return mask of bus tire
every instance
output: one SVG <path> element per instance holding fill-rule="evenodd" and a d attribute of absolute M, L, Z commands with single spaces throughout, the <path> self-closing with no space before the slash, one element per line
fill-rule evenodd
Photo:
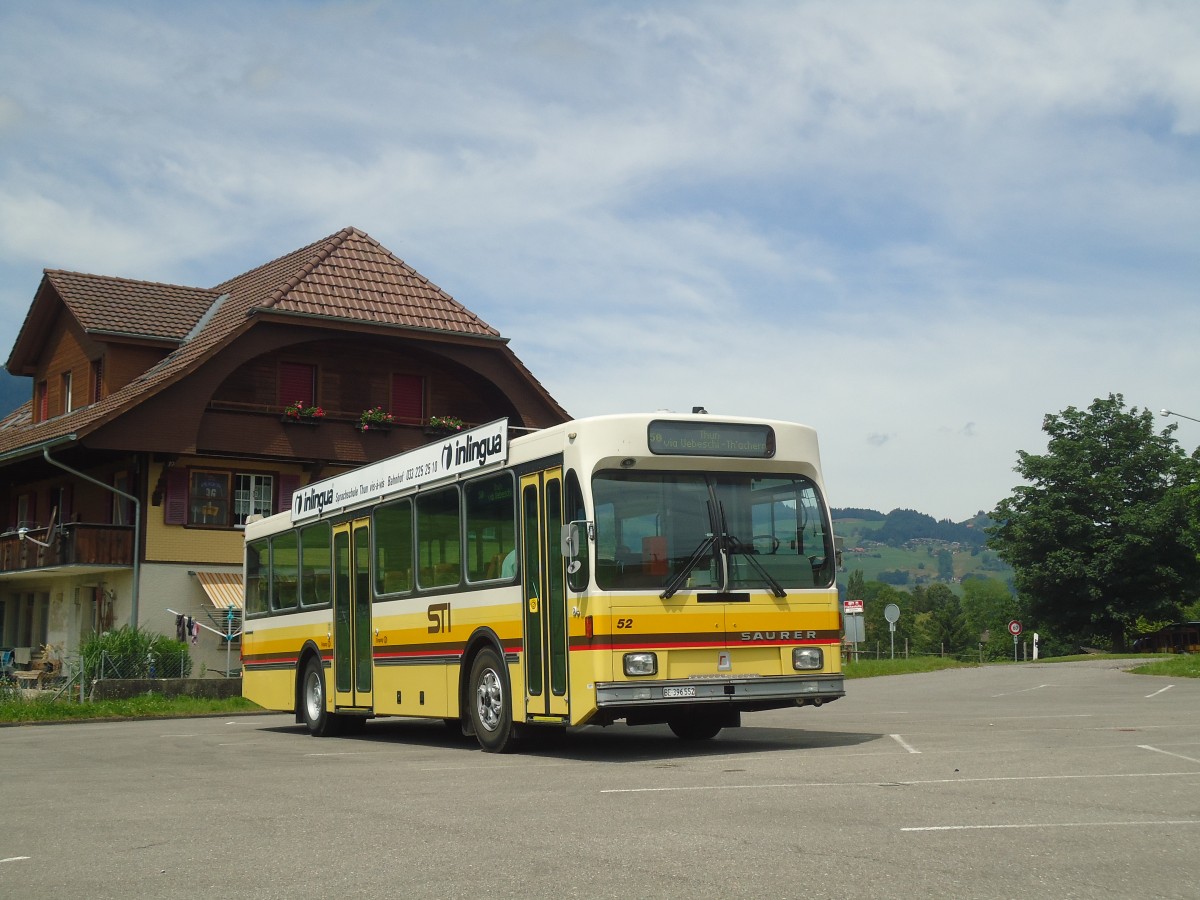
<path fill-rule="evenodd" d="M 499 753 L 508 752 L 515 748 L 518 735 L 512 716 L 512 706 L 506 670 L 498 654 L 489 647 L 479 652 L 471 666 L 469 689 L 469 713 L 476 738 L 484 751 Z"/>
<path fill-rule="evenodd" d="M 319 737 L 331 736 L 337 733 L 337 719 L 326 710 L 326 686 L 322 661 L 315 656 L 309 658 L 304 670 L 300 697 L 301 713 L 305 724 L 310 734 Z"/>
<path fill-rule="evenodd" d="M 722 730 L 723 725 L 718 719 L 694 716 L 674 718 L 668 721 L 668 726 L 675 735 L 682 740 L 691 741 L 699 741 L 712 739 Z"/>

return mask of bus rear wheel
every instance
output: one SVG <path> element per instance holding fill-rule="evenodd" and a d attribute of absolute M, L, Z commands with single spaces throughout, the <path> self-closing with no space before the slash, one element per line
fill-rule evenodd
<path fill-rule="evenodd" d="M 471 668 L 470 678 L 469 713 L 476 737 L 484 751 L 502 753 L 514 749 L 517 741 L 517 730 L 512 718 L 511 698 L 505 669 L 498 654 L 493 649 L 484 649 L 478 654 Z"/>
<path fill-rule="evenodd" d="M 326 710 L 326 688 L 323 665 L 319 658 L 311 657 L 306 664 L 302 681 L 300 701 L 303 720 L 310 734 L 319 737 L 331 736 L 337 733 L 338 719 Z"/>

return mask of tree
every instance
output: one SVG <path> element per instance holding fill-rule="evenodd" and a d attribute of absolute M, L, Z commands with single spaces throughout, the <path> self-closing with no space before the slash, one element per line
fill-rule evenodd
<path fill-rule="evenodd" d="M 889 653 L 894 640 L 897 654 L 902 655 L 914 632 L 915 618 L 912 608 L 911 595 L 880 581 L 873 581 L 864 583 L 864 626 L 868 645 L 879 647 L 882 652 Z M 899 607 L 901 614 L 893 634 L 884 616 L 886 605 L 893 603 Z"/>
<path fill-rule="evenodd" d="M 938 553 L 938 577 L 946 582 L 952 581 L 954 576 L 953 555 L 949 550 L 943 548 Z"/>
<path fill-rule="evenodd" d="M 928 587 L 927 596 L 932 608 L 928 616 L 922 619 L 919 633 L 921 648 L 926 652 L 935 653 L 946 652 L 952 654 L 977 647 L 977 638 L 971 634 L 958 597 L 945 584 L 935 584 Z"/>
<path fill-rule="evenodd" d="M 1017 601 L 1005 583 L 993 578 L 979 577 L 963 580 L 962 607 L 969 631 L 984 646 L 987 659 L 1012 658 L 1012 639 L 1006 623 L 1023 617 Z"/>
<path fill-rule="evenodd" d="M 991 517 L 998 523 L 989 530 L 991 546 L 1014 568 L 1017 589 L 1035 624 L 1080 641 L 1103 635 L 1120 651 L 1139 616 L 1149 619 L 1175 618 L 1200 575 L 1195 532 L 1189 521 L 1200 460 L 1186 455 L 1173 438 L 1174 424 L 1155 434 L 1152 411 L 1125 408 L 1123 396 L 1110 394 L 1106 400 L 1097 398 L 1086 411 L 1072 407 L 1044 418 L 1043 429 L 1049 436 L 1046 454 L 1040 455 L 1019 451 L 1016 470 L 1028 482 L 999 504 Z"/>
<path fill-rule="evenodd" d="M 855 569 L 850 575 L 847 582 L 845 596 L 845 600 L 865 600 L 866 596 L 865 585 L 865 578 L 861 569 Z"/>

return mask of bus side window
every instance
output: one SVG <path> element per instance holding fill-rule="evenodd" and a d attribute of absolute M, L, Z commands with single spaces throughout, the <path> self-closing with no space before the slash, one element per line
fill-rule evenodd
<path fill-rule="evenodd" d="M 515 574 L 515 497 L 513 477 L 509 472 L 468 481 L 463 487 L 467 542 L 467 580 L 473 582 L 511 577 Z M 512 555 L 507 567 L 505 561 Z"/>
<path fill-rule="evenodd" d="M 296 609 L 298 601 L 297 591 L 298 559 L 298 535 L 295 530 L 276 535 L 272 542 L 271 592 L 272 608 L 276 611 L 286 611 Z"/>
<path fill-rule="evenodd" d="M 412 502 L 407 499 L 375 510 L 373 532 L 376 594 L 391 594 L 410 591 L 412 587 Z"/>
<path fill-rule="evenodd" d="M 456 486 L 419 495 L 416 502 L 417 542 L 419 564 L 418 575 L 418 586 L 422 588 L 440 587 L 457 585 L 460 581 L 461 547 L 459 493 Z"/>
<path fill-rule="evenodd" d="M 303 528 L 300 532 L 300 569 L 303 574 L 300 587 L 300 602 L 303 607 L 309 608 L 330 603 L 331 559 L 331 526 L 326 522 L 316 524 Z"/>
<path fill-rule="evenodd" d="M 249 542 L 246 546 L 246 569 L 244 602 L 246 616 L 251 617 L 263 615 L 268 612 L 267 595 L 268 584 L 266 576 L 269 569 L 269 542 L 265 539 Z"/>

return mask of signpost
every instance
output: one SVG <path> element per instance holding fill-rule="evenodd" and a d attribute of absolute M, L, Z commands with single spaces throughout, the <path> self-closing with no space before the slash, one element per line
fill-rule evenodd
<path fill-rule="evenodd" d="M 896 628 L 895 626 L 900 617 L 900 610 L 897 604 L 890 603 L 885 607 L 884 616 L 889 625 L 891 643 L 891 657 L 894 661 L 895 656 L 894 649 L 894 636 Z"/>
<path fill-rule="evenodd" d="M 1014 662 L 1018 662 L 1018 639 L 1023 630 L 1023 627 L 1020 621 L 1013 619 L 1008 624 L 1008 630 L 1013 637 L 1014 647 Z"/>
<path fill-rule="evenodd" d="M 864 600 L 845 600 L 843 607 L 843 616 L 845 636 L 854 646 L 853 651 L 856 660 L 858 652 L 857 644 L 865 639 L 865 631 L 863 624 Z"/>

